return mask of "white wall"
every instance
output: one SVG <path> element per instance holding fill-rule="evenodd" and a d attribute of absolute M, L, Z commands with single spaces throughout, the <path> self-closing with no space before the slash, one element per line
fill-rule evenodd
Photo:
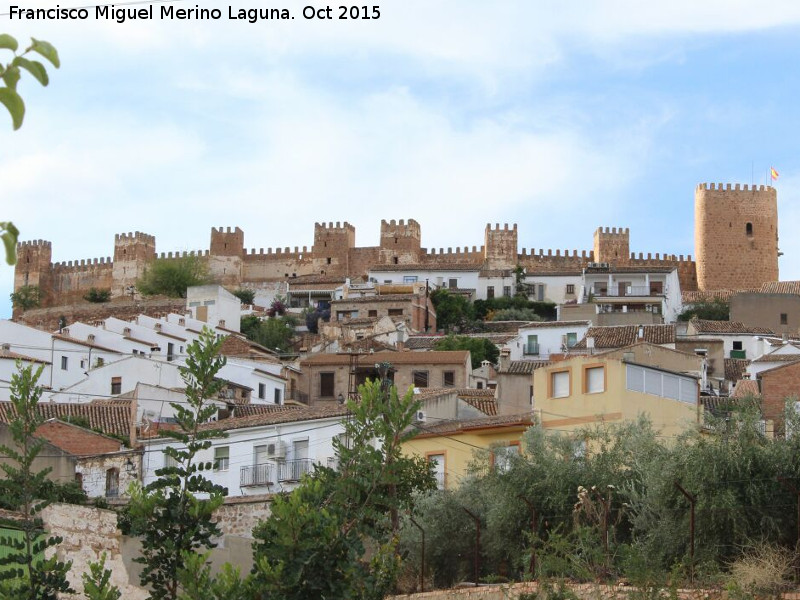
<path fill-rule="evenodd" d="M 587 332 L 590 325 L 588 321 L 567 322 L 563 321 L 542 323 L 542 326 L 520 327 L 517 339 L 508 345 L 511 351 L 510 360 L 547 360 L 550 354 L 562 353 L 562 341 L 568 333 L 575 333 L 577 341 L 581 340 Z M 526 355 L 524 351 L 530 335 L 534 335 L 538 337 L 539 355 Z"/>
<path fill-rule="evenodd" d="M 533 300 L 538 300 L 538 285 L 544 285 L 544 301 L 562 304 L 571 299 L 578 299 L 581 293 L 582 277 L 580 274 L 570 275 L 555 275 L 539 274 L 534 274 L 526 275 L 525 279 L 525 283 L 537 286 L 537 291 L 529 293 L 529 298 Z M 566 295 L 566 288 L 569 283 L 574 286 L 575 293 L 571 295 Z"/>
<path fill-rule="evenodd" d="M 398 271 L 382 271 L 378 269 L 368 271 L 368 277 L 376 279 L 378 284 L 403 284 L 406 277 L 416 277 L 416 281 L 424 283 L 427 278 L 431 290 L 441 287 L 448 288 L 450 279 L 457 279 L 457 289 L 478 289 L 478 269 L 472 270 L 454 270 L 450 271 L 444 270 L 427 270 L 413 269 Z"/>
<path fill-rule="evenodd" d="M 199 455 L 199 461 L 213 461 L 216 447 L 229 447 L 229 463 L 227 469 L 204 472 L 205 476 L 215 483 L 227 487 L 229 496 L 253 495 L 292 489 L 297 483 L 280 482 L 274 477 L 274 485 L 268 486 L 263 485 L 239 487 L 242 467 L 254 467 L 255 447 L 276 442 L 283 442 L 287 451 L 284 463 L 294 460 L 293 452 L 294 442 L 306 440 L 308 444 L 308 458 L 317 463 L 327 465 L 328 459 L 334 457 L 333 438 L 342 434 L 344 431 L 340 417 L 265 426 L 253 427 L 227 431 L 228 438 L 213 440 L 213 447 Z M 146 443 L 143 465 L 144 485 L 156 480 L 155 470 L 164 467 L 166 463 L 163 451 L 167 445 L 174 445 L 174 440 L 153 440 Z M 279 461 L 268 461 L 276 469 Z"/>
<path fill-rule="evenodd" d="M 208 325 L 213 328 L 219 325 L 223 326 L 227 329 L 238 332 L 240 328 L 241 306 L 240 300 L 222 287 L 217 285 L 189 287 L 187 291 L 187 309 L 191 312 L 193 317 L 197 319 L 197 307 L 206 306 L 208 310 Z"/>

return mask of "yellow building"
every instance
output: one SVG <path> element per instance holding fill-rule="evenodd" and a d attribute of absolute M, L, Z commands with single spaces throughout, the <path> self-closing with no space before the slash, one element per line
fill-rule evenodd
<path fill-rule="evenodd" d="M 509 454 L 519 453 L 521 435 L 532 425 L 532 414 L 528 412 L 523 414 L 513 415 L 491 416 L 482 418 L 434 423 L 419 423 L 420 433 L 405 444 L 403 449 L 406 455 L 424 456 L 433 463 L 436 476 L 440 489 L 451 489 L 458 486 L 461 480 L 469 474 L 469 467 L 476 461 L 485 461 L 484 468 L 501 468 Z"/>
<path fill-rule="evenodd" d="M 697 376 L 632 362 L 632 352 L 627 359 L 602 356 L 581 356 L 555 363 L 534 371 L 534 414 L 545 429 L 567 431 L 602 422 L 610 423 L 634 420 L 643 415 L 648 417 L 656 430 L 663 436 L 672 437 L 692 427 L 698 427 L 702 417 Z"/>

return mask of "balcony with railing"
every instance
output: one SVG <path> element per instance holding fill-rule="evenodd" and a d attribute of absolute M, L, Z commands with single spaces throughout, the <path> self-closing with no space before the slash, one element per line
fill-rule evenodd
<path fill-rule="evenodd" d="M 312 459 L 296 459 L 292 460 L 288 460 L 278 463 L 278 482 L 296 482 L 300 480 L 303 475 L 311 472 L 313 463 Z"/>
<path fill-rule="evenodd" d="M 523 355 L 530 356 L 538 356 L 540 353 L 540 348 L 538 342 L 529 342 L 524 345 L 523 350 Z"/>
<path fill-rule="evenodd" d="M 642 297 L 660 297 L 666 295 L 662 288 L 653 285 L 649 286 L 628 286 L 621 288 L 594 288 L 584 293 L 584 300 L 587 300 L 590 295 L 596 298 L 619 298 Z"/>
<path fill-rule="evenodd" d="M 275 475 L 276 465 L 269 463 L 265 463 L 256 465 L 240 467 L 240 487 L 266 486 L 272 485 L 276 482 Z"/>

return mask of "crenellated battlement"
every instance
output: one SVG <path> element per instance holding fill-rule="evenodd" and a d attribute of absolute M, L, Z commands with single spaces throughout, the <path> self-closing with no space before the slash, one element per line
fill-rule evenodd
<path fill-rule="evenodd" d="M 503 231 L 507 232 L 509 231 L 513 232 L 517 232 L 517 225 L 515 222 L 509 230 L 509 223 L 504 223 L 503 227 L 501 228 L 499 223 L 495 223 L 494 227 L 492 227 L 491 223 L 487 223 L 486 228 L 486 232 L 499 232 Z"/>
<path fill-rule="evenodd" d="M 53 264 L 53 269 L 62 269 L 98 266 L 100 265 L 107 266 L 113 265 L 111 257 L 101 257 L 99 258 L 85 259 L 65 261 L 58 262 Z"/>
<path fill-rule="evenodd" d="M 136 232 L 132 232 L 117 234 L 115 236 L 115 243 L 126 243 L 141 242 L 155 245 L 155 236 L 137 231 Z"/>
<path fill-rule="evenodd" d="M 605 227 L 600 227 L 595 230 L 595 235 L 616 236 L 629 236 L 629 228 Z"/>
<path fill-rule="evenodd" d="M 232 229 L 229 225 L 228 227 L 221 227 L 217 228 L 212 226 L 212 233 L 221 234 L 225 233 L 230 234 L 243 234 L 243 231 L 237 226 Z"/>
<path fill-rule="evenodd" d="M 290 247 L 280 248 L 259 248 L 258 251 L 254 247 L 249 250 L 245 249 L 245 257 L 254 257 L 275 255 L 286 256 L 295 256 L 300 259 L 309 254 L 308 246 L 303 246 L 302 249 L 295 245 L 293 252 Z"/>
<path fill-rule="evenodd" d="M 342 223 L 338 221 L 336 222 L 327 222 L 315 223 L 315 229 L 327 231 L 332 232 L 343 232 L 345 231 L 355 233 L 355 227 L 346 221 L 342 225 Z"/>
<path fill-rule="evenodd" d="M 767 185 L 758 185 L 738 184 L 740 183 L 733 184 L 729 183 L 725 184 L 721 183 L 701 183 L 696 186 L 696 191 L 714 190 L 719 191 L 738 191 L 761 192 L 775 191 L 774 187 Z"/>
<path fill-rule="evenodd" d="M 560 248 L 555 250 L 551 249 L 539 249 L 538 251 L 534 248 L 530 248 L 530 254 L 526 248 L 522 248 L 519 255 L 521 259 L 529 258 L 562 257 Z M 564 249 L 563 258 L 579 258 L 587 261 L 591 261 L 593 255 L 591 251 L 583 250 L 579 251 L 575 249 L 571 250 Z"/>
<path fill-rule="evenodd" d="M 155 255 L 155 258 L 160 260 L 167 259 L 174 259 L 190 257 L 196 257 L 201 258 L 210 256 L 210 250 L 198 250 L 196 251 L 186 251 L 164 252 L 159 253 Z"/>
<path fill-rule="evenodd" d="M 52 243 L 49 241 L 39 239 L 37 240 L 32 240 L 19 242 L 17 246 L 19 250 L 27 248 L 41 248 L 52 249 Z"/>

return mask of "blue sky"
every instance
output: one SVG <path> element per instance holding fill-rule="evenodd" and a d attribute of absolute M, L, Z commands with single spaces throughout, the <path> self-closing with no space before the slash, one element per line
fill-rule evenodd
<path fill-rule="evenodd" d="M 770 165 L 778 168 L 782 279 L 800 279 L 800 245 L 792 231 L 800 219 L 799 103 L 800 3 L 785 1 L 676 1 L 660 7 L 629 0 L 596 2 L 433 0 L 388 0 L 378 21 L 305 22 L 299 14 L 306 2 L 230 1 L 234 9 L 262 6 L 287 7 L 298 16 L 294 21 L 252 23 L 217 21 L 113 23 L 103 22 L 12 22 L 0 15 L 0 31 L 46 39 L 58 47 L 63 65 L 44 89 L 29 78 L 19 86 L 29 108 L 23 128 L 15 133 L 0 114 L 0 194 L 3 219 L 12 218 L 26 239 L 51 239 L 55 261 L 111 255 L 114 233 L 140 230 L 156 235 L 158 251 L 206 249 L 212 226 L 242 226 L 246 247 L 311 246 L 314 221 L 349 221 L 357 227 L 357 245 L 376 245 L 381 218 L 415 218 L 421 223 L 424 247 L 481 245 L 486 222 L 517 222 L 521 247 L 589 250 L 597 226 L 631 227 L 631 251 L 693 254 L 693 192 L 698 182 L 762 182 Z M 0 317 L 9 316 L 13 269 L 0 266 Z M 228 3 L 200 1 L 200 7 L 227 7 Z"/>

